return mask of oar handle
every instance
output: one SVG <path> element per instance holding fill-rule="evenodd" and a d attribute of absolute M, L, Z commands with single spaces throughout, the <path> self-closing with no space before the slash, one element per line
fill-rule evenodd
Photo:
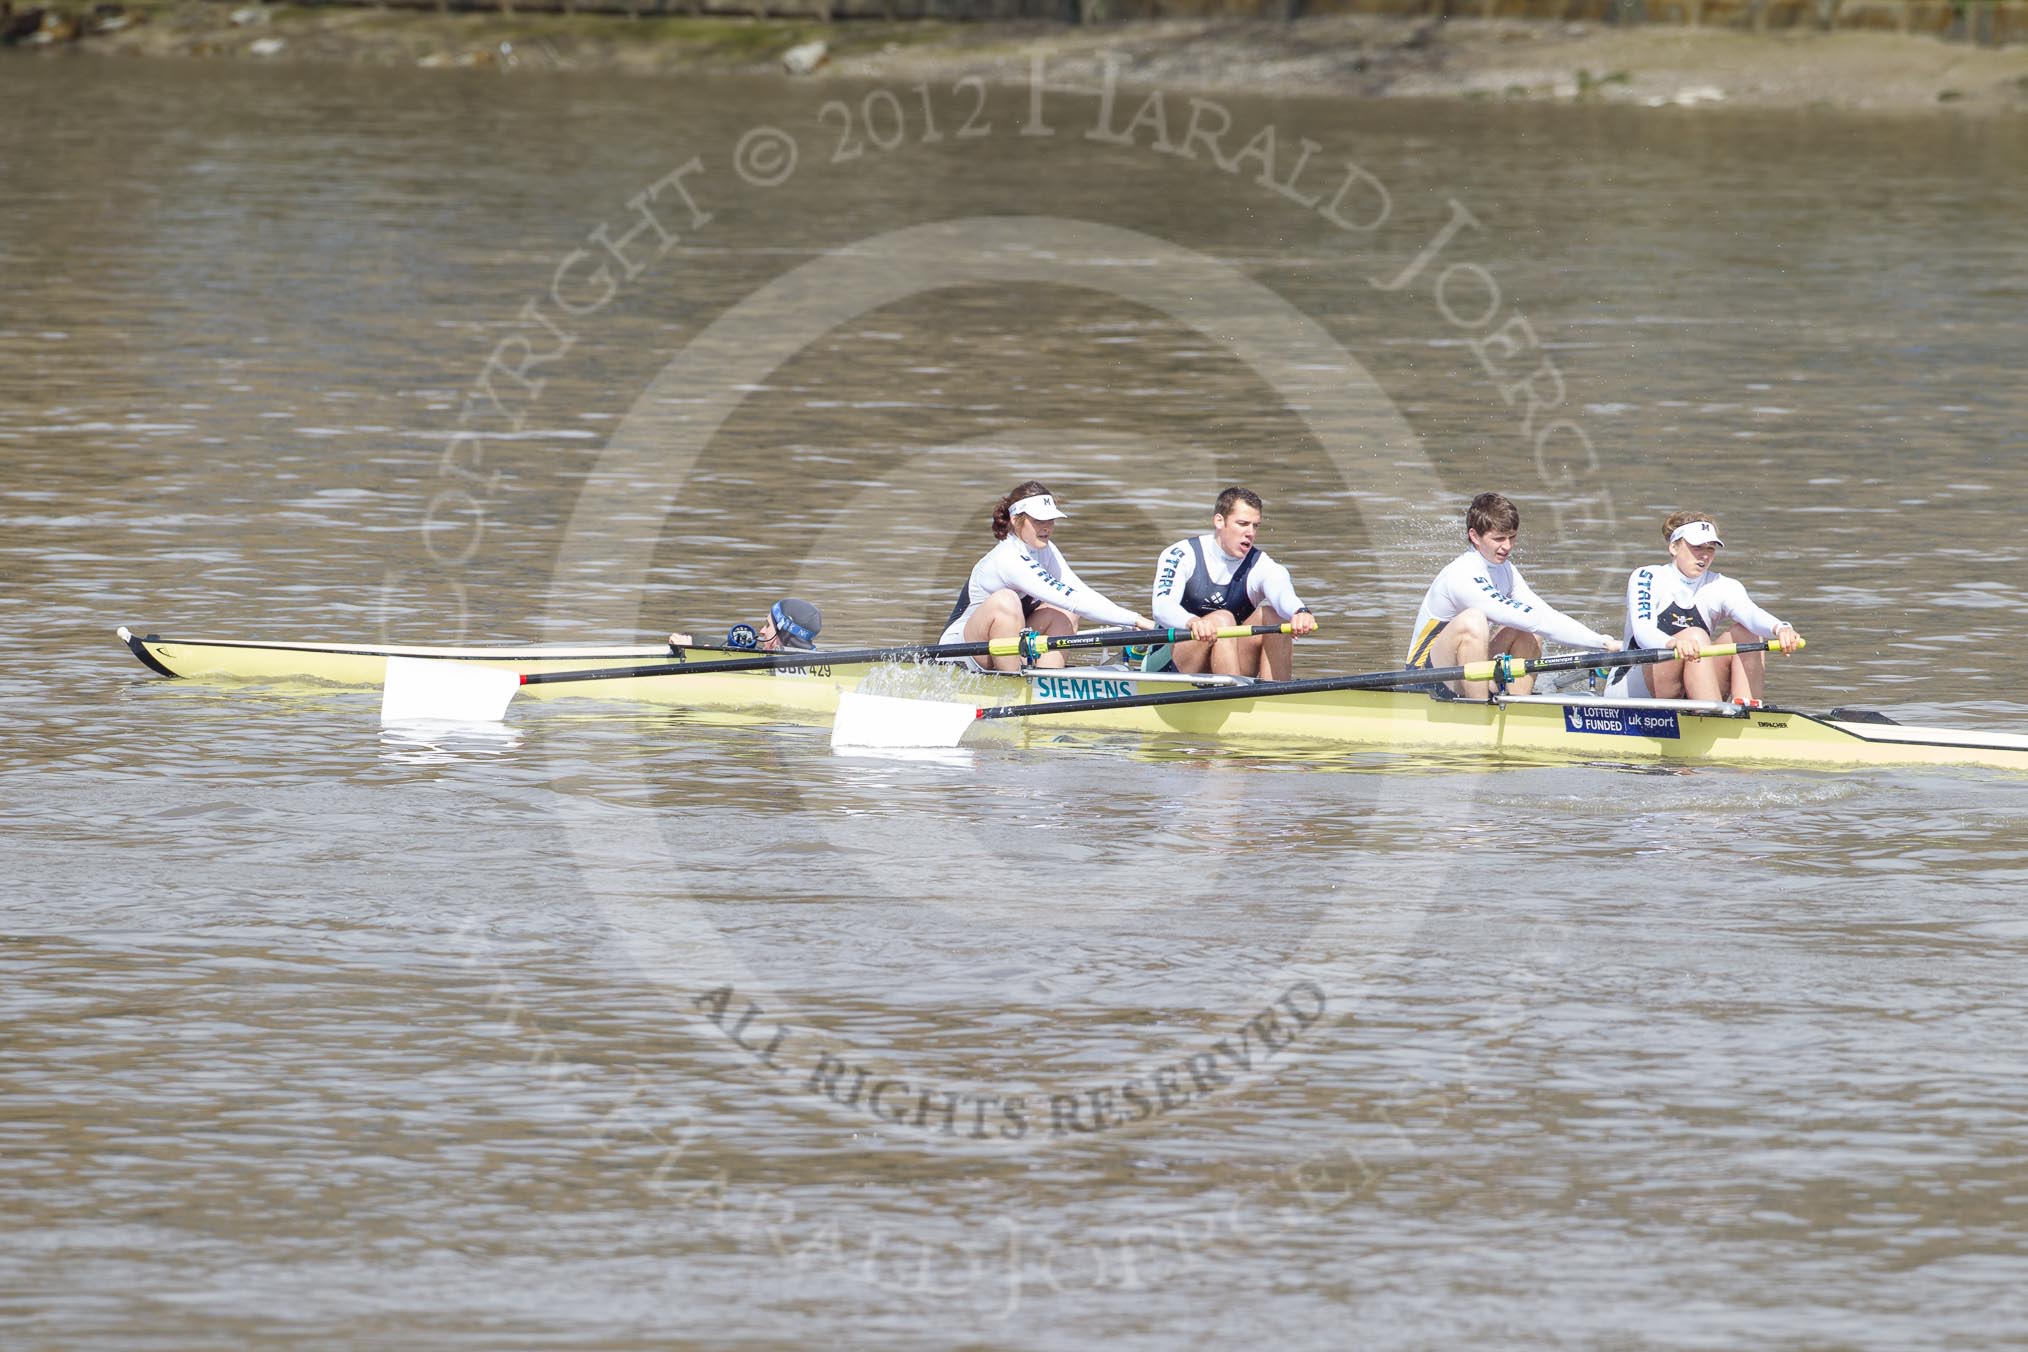
<path fill-rule="evenodd" d="M 728 660 L 693 663 L 681 662 L 544 672 L 522 673 L 521 684 L 530 685 L 660 676 L 696 675 L 770 669 L 989 656 L 1021 656 L 1033 661 L 1049 650 L 1168 643 L 1189 640 L 1189 629 L 1164 628 L 1143 630 L 1113 630 L 1061 636 L 1042 635 L 1031 632 L 990 641 L 844 650 L 787 650 Z M 1293 632 L 1292 624 L 1277 626 L 1238 627 L 1217 631 L 1220 639 Z"/>
<path fill-rule="evenodd" d="M 1678 659 L 1679 654 L 1671 648 L 1627 650 L 1615 653 L 1580 653 L 1545 659 L 1520 659 L 1506 655 L 1452 669 L 1463 674 L 1432 671 L 1425 679 L 1508 682 L 1525 675 L 1580 669 L 1616 669 Z M 1741 643 L 1711 645 L 1700 650 L 1699 658 L 1723 658 L 1759 652 L 1781 654 L 1783 649 L 1779 639 Z M 1807 644 L 1799 636 L 1795 645 L 1798 650 Z"/>

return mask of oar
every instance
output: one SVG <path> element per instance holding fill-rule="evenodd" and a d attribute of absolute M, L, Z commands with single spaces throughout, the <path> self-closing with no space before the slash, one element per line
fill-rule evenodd
<path fill-rule="evenodd" d="M 517 673 L 509 669 L 435 659 L 389 658 L 384 680 L 382 722 L 429 720 L 476 722 L 500 720 L 521 685 L 710 674 L 759 670 L 987 656 L 1017 656 L 1033 661 L 1046 652 L 1112 646 L 1172 643 L 1190 639 L 1189 629 L 1162 628 L 1143 630 L 1102 630 L 1056 637 L 1031 632 L 985 641 L 835 650 L 783 650 L 727 660 L 664 663 L 545 672 Z M 1222 628 L 1215 636 L 1221 639 L 1292 633 L 1293 625 Z"/>
<path fill-rule="evenodd" d="M 1346 690 L 1388 689 L 1452 681 L 1491 681 L 1503 686 L 1524 675 L 1579 669 L 1612 669 L 1676 660 L 1674 649 L 1639 649 L 1615 653 L 1588 652 L 1543 659 L 1521 659 L 1506 655 L 1460 666 L 1400 670 L 1304 680 L 1201 688 L 1162 693 L 1020 705 L 989 706 L 844 692 L 841 697 L 831 739 L 834 747 L 879 748 L 956 747 L 967 729 L 984 720 L 1164 706 L 1223 700 L 1265 698 Z M 1705 646 L 1699 656 L 1717 658 L 1762 651 L 1781 653 L 1779 640 Z"/>

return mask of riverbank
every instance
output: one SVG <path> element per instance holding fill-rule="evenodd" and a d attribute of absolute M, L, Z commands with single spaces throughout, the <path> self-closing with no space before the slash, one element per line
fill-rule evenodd
<path fill-rule="evenodd" d="M 1431 20 L 1364 15 L 1322 17 L 1297 21 L 1195 20 L 1080 27 L 1035 23 L 848 22 L 561 14 L 442 13 L 359 8 L 226 5 L 175 0 L 74 22 L 75 35 L 35 42 L 4 55 L 9 61 L 87 51 L 116 56 L 489 68 L 516 75 L 566 69 L 664 76 L 690 71 L 773 72 L 787 78 L 930 79 L 1019 77 L 1037 52 L 1063 80 L 1095 78 L 1108 54 L 1122 60 L 1130 81 L 1169 88 L 1344 96 L 1617 102 L 1649 106 L 1741 105 L 2028 115 L 2028 46 L 1982 48 L 1921 36 L 1868 32 L 1780 32 L 1502 20 Z"/>

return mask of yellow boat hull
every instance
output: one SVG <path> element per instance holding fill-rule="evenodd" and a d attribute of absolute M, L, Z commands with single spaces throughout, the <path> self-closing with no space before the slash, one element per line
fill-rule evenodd
<path fill-rule="evenodd" d="M 1351 690 L 1260 694 L 1148 707 L 1114 707 L 982 722 L 979 736 L 1036 741 L 1067 731 L 1353 746 L 1380 752 L 1495 753 L 1561 759 L 1824 766 L 1981 766 L 2028 772 L 2028 737 L 2013 733 L 1920 728 L 1846 720 L 1783 709 L 1731 711 L 1682 704 L 1652 709 L 1573 698 L 1536 697 L 1485 703 L 1439 700 L 1417 692 Z M 671 669 L 739 654 L 695 648 L 678 655 L 661 645 L 444 647 L 173 640 L 121 630 L 120 636 L 144 665 L 169 676 L 280 683 L 314 681 L 357 686 L 380 685 L 389 655 L 420 656 L 530 672 L 666 663 Z M 525 698 L 583 697 L 714 710 L 772 711 L 795 723 L 829 724 L 842 691 L 856 689 L 882 667 L 872 664 L 827 665 L 816 654 L 809 666 L 766 671 L 703 673 L 524 686 Z M 981 705 L 1049 704 L 1192 689 L 1189 678 L 1145 676 L 1101 668 L 1070 668 L 1057 672 L 967 677 L 957 697 Z"/>

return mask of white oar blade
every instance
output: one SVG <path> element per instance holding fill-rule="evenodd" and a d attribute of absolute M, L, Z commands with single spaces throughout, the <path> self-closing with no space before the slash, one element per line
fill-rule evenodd
<path fill-rule="evenodd" d="M 500 722 L 520 685 L 520 675 L 512 670 L 461 662 L 391 656 L 386 661 L 381 718 L 383 724 L 423 721 L 470 722 Z"/>
<path fill-rule="evenodd" d="M 831 740 L 833 748 L 954 748 L 977 719 L 976 705 L 865 694 L 848 691 L 841 692 Z"/>

